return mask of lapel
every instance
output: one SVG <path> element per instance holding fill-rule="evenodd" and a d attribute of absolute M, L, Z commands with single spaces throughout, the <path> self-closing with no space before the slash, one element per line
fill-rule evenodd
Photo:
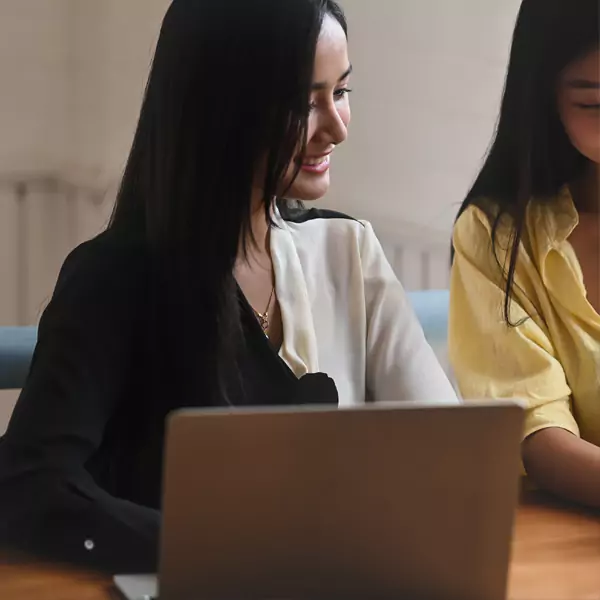
<path fill-rule="evenodd" d="M 318 351 L 311 304 L 304 271 L 291 231 L 276 207 L 273 218 L 275 225 L 271 233 L 271 251 L 278 299 L 283 323 L 284 337 L 280 355 L 298 378 L 310 373 L 317 373 L 319 369 Z"/>

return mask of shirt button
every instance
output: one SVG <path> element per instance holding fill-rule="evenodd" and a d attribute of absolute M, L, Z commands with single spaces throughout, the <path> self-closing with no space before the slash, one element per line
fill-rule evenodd
<path fill-rule="evenodd" d="M 84 546 L 86 550 L 91 551 L 94 549 L 95 545 L 93 540 L 89 539 L 88 539 L 84 541 Z"/>

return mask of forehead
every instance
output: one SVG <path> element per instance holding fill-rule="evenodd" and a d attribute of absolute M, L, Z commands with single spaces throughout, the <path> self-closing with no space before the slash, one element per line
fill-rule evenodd
<path fill-rule="evenodd" d="M 562 82 L 568 85 L 571 84 L 587 82 L 600 82 L 600 49 L 596 49 L 568 66 L 563 73 L 562 78 Z"/>
<path fill-rule="evenodd" d="M 349 65 L 347 38 L 342 27 L 338 21 L 329 15 L 326 15 L 318 41 L 316 50 L 314 74 L 314 80 L 334 83 L 338 81 L 339 77 L 346 71 Z"/>

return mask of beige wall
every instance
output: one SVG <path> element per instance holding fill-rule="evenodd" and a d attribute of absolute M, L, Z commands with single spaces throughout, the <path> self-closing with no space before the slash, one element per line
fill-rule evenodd
<path fill-rule="evenodd" d="M 42 169 L 60 164 L 66 151 L 67 109 L 68 90 L 66 84 L 67 77 L 68 31 L 68 0 L 1 0 L 0 5 L 0 72 L 1 76 L 0 111 L 0 168 L 3 173 L 16 170 L 29 170 Z"/>
<path fill-rule="evenodd" d="M 353 104 L 354 120 L 349 141 L 338 150 L 333 171 L 333 188 L 325 203 L 373 221 L 384 237 L 392 238 L 411 230 L 405 223 L 416 223 L 419 238 L 436 237 L 436 243 L 446 243 L 457 207 L 474 177 L 492 134 L 501 94 L 512 29 L 520 0 L 378 0 L 370 4 L 362 0 L 342 0 L 350 22 L 352 59 L 355 69 Z M 119 175 L 128 150 L 159 23 L 169 0 L 105 0 L 101 2 L 72 0 L 77 4 L 79 39 L 77 43 L 78 53 L 84 57 L 78 77 L 77 93 L 93 97 L 87 102 L 78 101 L 77 168 L 96 174 L 100 181 L 113 181 Z M 95 230 L 101 221 L 94 212 L 88 217 L 86 233 Z M 92 21 L 98 27 L 92 39 L 87 36 Z"/>
<path fill-rule="evenodd" d="M 343 0 L 350 21 L 352 58 L 355 68 L 353 105 L 354 119 L 349 142 L 339 149 L 333 171 L 334 186 L 326 202 L 332 206 L 372 220 L 383 236 L 392 240 L 415 231 L 420 239 L 438 231 L 438 244 L 446 241 L 456 209 L 475 173 L 488 142 L 495 120 L 513 24 L 519 0 L 378 0 L 370 4 L 361 0 Z M 169 0 L 3 0 L 0 6 L 0 66 L 3 91 L 0 98 L 0 177 L 19 171 L 56 171 L 91 188 L 105 189 L 117 182 L 127 155 L 160 22 Z M 30 228 L 31 299 L 25 311 L 30 322 L 36 319 L 51 289 L 60 262 L 71 245 L 96 233 L 108 221 L 111 193 L 103 204 L 79 200 L 75 214 L 66 215 L 64 203 L 41 195 L 32 199 L 25 219 Z M 16 209 L 7 189 L 0 187 L 0 324 L 15 322 L 19 309 L 14 291 L 16 276 Z M 70 218 L 70 233 L 64 229 Z M 406 228 L 406 222 L 421 226 Z"/>
<path fill-rule="evenodd" d="M 17 314 L 16 298 L 14 291 L 16 283 L 17 213 L 14 201 L 5 179 L 19 172 L 35 172 L 58 168 L 63 162 L 67 147 L 68 114 L 67 105 L 68 95 L 67 84 L 68 27 L 67 23 L 68 5 L 67 0 L 1 0 L 0 5 L 0 207 L 0 324 L 15 321 Z"/>
<path fill-rule="evenodd" d="M 342 0 L 350 22 L 352 60 L 355 66 L 353 106 L 354 118 L 349 142 L 341 148 L 335 162 L 333 190 L 327 200 L 329 204 L 394 228 L 397 222 L 413 222 L 448 234 L 457 206 L 473 178 L 490 139 L 498 109 L 512 29 L 520 0 Z M 103 181 L 118 177 L 128 150 L 155 39 L 168 0 L 70 0 L 75 7 L 76 45 L 80 68 L 76 72 L 76 168 L 88 171 Z M 90 37 L 91 24 L 97 29 Z"/>
<path fill-rule="evenodd" d="M 62 260 L 73 245 L 94 235 L 106 224 L 110 213 L 112 195 L 129 147 L 161 17 L 168 3 L 164 0 L 3 0 L 0 4 L 0 76 L 2 80 L 0 99 L 0 305 L 0 325 L 36 322 L 52 289 Z M 19 213 L 11 181 L 47 173 L 55 173 L 82 186 L 84 191 L 70 207 L 63 194 L 52 194 L 37 186 Z M 18 256 L 24 257 L 22 235 L 24 228 L 27 232 L 26 245 L 27 278 L 20 282 Z M 107 189 L 105 202 L 92 201 L 88 191 Z M 27 287 L 27 299 L 21 301 L 18 290 Z"/>
<path fill-rule="evenodd" d="M 342 0 L 350 21 L 352 59 L 355 67 L 353 106 L 354 116 L 350 140 L 337 151 L 333 172 L 334 184 L 326 204 L 372 220 L 385 239 L 434 237 L 437 244 L 446 244 L 455 211 L 476 171 L 493 129 L 503 80 L 511 32 L 519 0 L 351 0 Z M 52 288 L 61 260 L 72 245 L 95 234 L 107 223 L 112 196 L 129 148 L 160 22 L 170 0 L 2 0 L 0 7 L 0 132 L 0 179 L 16 172 L 57 172 L 92 189 L 111 189 L 103 203 L 80 199 L 69 215 L 64 201 L 40 193 L 32 198 L 21 220 L 29 229 L 29 298 L 24 309 L 15 292 L 17 278 L 17 209 L 8 189 L 0 184 L 0 324 L 15 323 L 22 312 L 27 322 L 35 322 Z M 445 258 L 439 262 L 440 273 L 446 269 Z"/>
<path fill-rule="evenodd" d="M 167 0 L 71 0 L 71 27 L 74 33 L 73 39 L 72 84 L 73 123 L 72 168 L 95 181 L 112 182 L 121 172 L 130 145 L 161 20 L 168 4 Z"/>
<path fill-rule="evenodd" d="M 349 18 L 352 59 L 355 69 L 353 104 L 354 119 L 350 139 L 341 150 L 330 202 L 386 224 L 393 230 L 397 221 L 410 221 L 449 233 L 456 210 L 475 174 L 493 131 L 500 99 L 512 31 L 520 0 L 378 0 L 372 3 L 361 0 L 342 0 Z"/>
<path fill-rule="evenodd" d="M 114 189 L 129 148 L 158 29 L 168 0 L 2 0 L 0 4 L 0 261 L 0 325 L 14 324 L 22 314 L 27 322 L 35 323 L 52 289 L 62 259 L 70 247 L 102 229 L 110 212 L 111 191 L 104 202 L 93 201 L 84 193 L 70 210 L 63 197 L 39 192 L 32 196 L 20 219 L 28 228 L 28 300 L 20 307 L 17 298 L 17 209 L 10 192 L 1 180 L 16 173 L 56 172 L 91 189 Z M 438 244 L 446 244 L 455 211 L 476 171 L 489 140 L 496 117 L 512 28 L 520 0 L 342 0 L 350 21 L 352 58 L 355 68 L 353 105 L 354 119 L 349 142 L 338 151 L 333 172 L 334 184 L 327 204 L 372 220 L 391 251 L 397 238 L 418 238 L 421 242 L 433 234 Z M 0 392 L 0 433 L 15 394 Z M 442 256 L 437 268 L 440 281 L 446 276 L 446 257 Z M 404 261 L 414 266 L 413 257 L 404 254 Z"/>
<path fill-rule="evenodd" d="M 0 106 L 0 326 L 16 324 L 23 313 L 27 323 L 35 323 L 52 290 L 60 264 L 66 252 L 77 242 L 93 235 L 102 228 L 110 212 L 110 202 L 98 203 L 85 193 L 80 195 L 75 209 L 69 208 L 63 195 L 35 192 L 20 215 L 28 230 L 28 298 L 23 306 L 18 306 L 17 239 L 19 215 L 11 186 L 3 182 L 21 174 L 59 173 L 91 190 L 110 188 L 121 170 L 129 146 L 158 28 L 168 0 L 1 0 L 0 5 L 0 73 L 2 89 Z M 16 391 L 0 391 L 0 436 L 3 432 L 17 395 Z"/>

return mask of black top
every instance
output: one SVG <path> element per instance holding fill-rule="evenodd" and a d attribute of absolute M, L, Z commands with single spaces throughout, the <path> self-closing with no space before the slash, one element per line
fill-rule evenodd
<path fill-rule="evenodd" d="M 50 559 L 114 573 L 155 571 L 157 566 L 164 420 L 170 410 L 184 406 L 208 407 L 211 403 L 200 388 L 191 403 L 180 398 L 170 347 L 158 348 L 148 338 L 151 296 L 153 291 L 152 262 L 141 237 L 119 235 L 111 230 L 77 248 L 66 260 L 51 301 L 40 322 L 38 342 L 27 381 L 15 409 L 6 435 L 0 441 L 0 545 Z M 239 345 L 239 368 L 242 386 L 233 386 L 229 398 L 233 405 L 338 403 L 334 381 L 320 373 L 298 380 L 266 339 L 248 304 L 242 299 L 243 339 Z"/>

